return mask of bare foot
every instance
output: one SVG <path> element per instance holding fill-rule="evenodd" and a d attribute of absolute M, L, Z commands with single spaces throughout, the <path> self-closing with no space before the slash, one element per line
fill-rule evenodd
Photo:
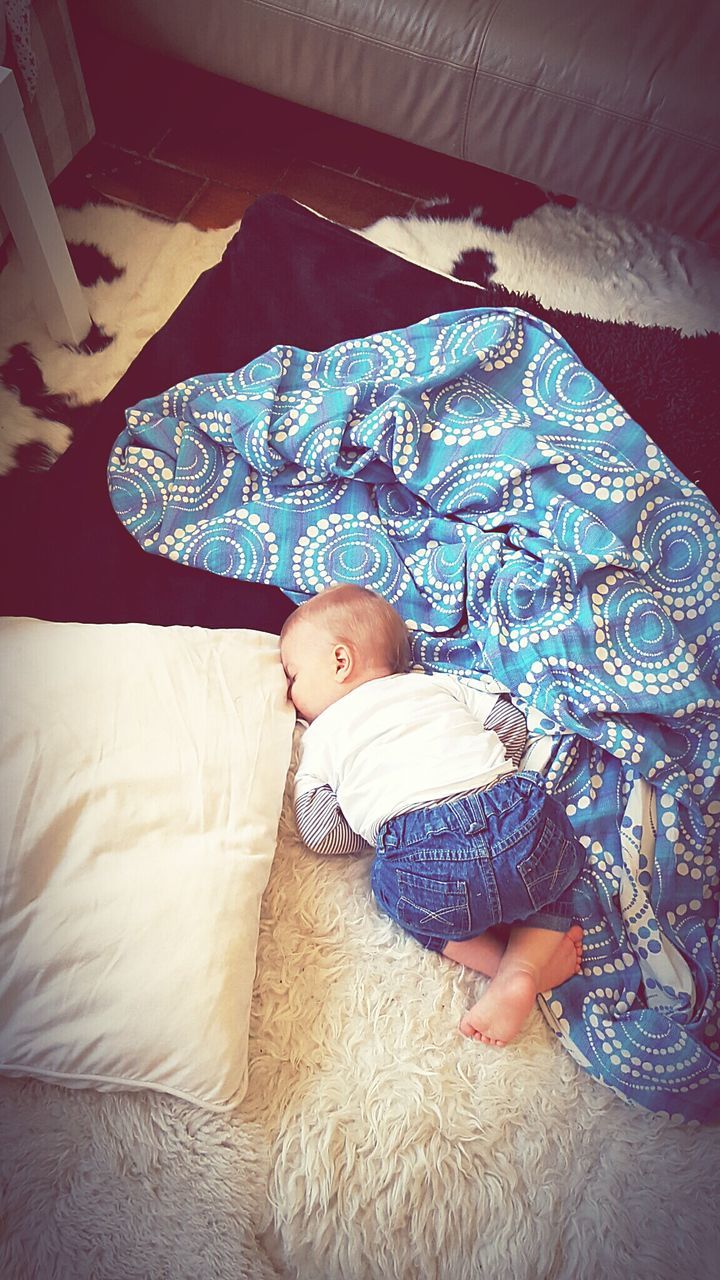
<path fill-rule="evenodd" d="M 539 976 L 539 986 L 538 990 L 543 992 L 559 986 L 573 976 L 581 971 L 583 930 L 580 925 L 573 925 L 561 939 L 556 950 L 551 958 L 542 969 Z"/>
<path fill-rule="evenodd" d="M 492 930 L 483 934 L 458 942 L 449 941 L 442 952 L 446 958 L 493 978 L 497 972 L 507 943 Z M 542 991 L 558 986 L 574 973 L 580 972 L 583 947 L 583 931 L 580 925 L 572 925 L 565 935 L 557 935 L 561 938 L 557 952 L 541 971 Z M 563 977 L 565 969 L 572 956 L 573 949 L 575 954 L 575 967 Z"/>
<path fill-rule="evenodd" d="M 561 985 L 580 970 L 582 951 L 582 928 L 573 925 L 567 934 L 560 935 L 557 947 L 538 973 L 533 967 L 516 964 L 501 966 L 480 999 L 461 1019 L 460 1030 L 466 1036 L 492 1045 L 506 1045 L 517 1035 L 532 1008 L 538 993 Z"/>
<path fill-rule="evenodd" d="M 582 927 L 578 924 L 573 924 L 567 932 L 566 937 L 571 939 L 576 950 L 577 958 L 577 965 L 576 972 L 580 972 L 582 965 L 584 933 Z"/>
<path fill-rule="evenodd" d="M 517 1035 L 533 1006 L 538 991 L 536 975 L 519 968 L 507 968 L 493 979 L 479 1000 L 460 1020 L 460 1030 L 464 1035 L 491 1045 L 505 1045 Z"/>

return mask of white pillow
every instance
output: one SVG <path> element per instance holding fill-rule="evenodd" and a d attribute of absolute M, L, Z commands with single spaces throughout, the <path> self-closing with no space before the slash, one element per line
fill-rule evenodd
<path fill-rule="evenodd" d="M 254 975 L 260 903 L 272 862 L 294 723 L 276 637 L 256 632 L 139 625 L 88 625 L 9 619 L 0 622 L 0 654 L 3 700 L 0 754 L 0 1072 L 101 1089 L 155 1088 L 220 1112 L 238 1103 L 246 1088 L 249 1012 Z"/>

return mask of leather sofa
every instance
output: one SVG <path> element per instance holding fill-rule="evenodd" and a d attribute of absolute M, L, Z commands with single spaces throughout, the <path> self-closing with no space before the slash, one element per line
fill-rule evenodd
<path fill-rule="evenodd" d="M 692 237 L 720 243 L 720 75 L 720 6 L 716 0 L 698 0 L 686 5 L 673 0 L 503 0 L 122 0 L 85 0 L 104 25 L 135 42 L 266 91 L 422 145 L 535 183 L 543 188 L 661 225 Z"/>

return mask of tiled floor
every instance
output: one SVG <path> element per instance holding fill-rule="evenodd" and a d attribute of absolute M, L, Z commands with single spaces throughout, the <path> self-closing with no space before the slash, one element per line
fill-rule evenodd
<path fill-rule="evenodd" d="M 481 199 L 490 186 L 511 188 L 515 199 L 522 184 L 485 170 L 237 84 L 109 38 L 97 30 L 78 27 L 76 33 L 98 135 L 54 185 L 53 194 L 58 203 L 102 197 L 205 229 L 233 224 L 260 193 L 281 192 L 352 228 L 364 227 L 385 215 L 404 215 L 426 200 L 448 196 L 466 203 Z"/>

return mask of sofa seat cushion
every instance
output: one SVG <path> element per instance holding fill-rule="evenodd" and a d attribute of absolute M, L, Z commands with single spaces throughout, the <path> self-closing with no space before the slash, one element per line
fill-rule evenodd
<path fill-rule="evenodd" d="M 140 44 L 262 90 L 605 208 L 618 210 L 702 239 L 720 241 L 720 207 L 716 178 L 720 138 L 720 104 L 715 62 L 720 40 L 720 8 L 710 0 L 694 5 L 691 16 L 674 0 L 610 0 L 600 7 L 556 0 L 393 0 L 193 0 L 180 6 L 172 0 L 127 0 L 121 7 L 106 0 L 86 0 L 106 26 Z M 482 177 L 478 174 L 478 203 L 482 201 Z"/>
<path fill-rule="evenodd" d="M 640 0 L 613 0 L 599 7 L 564 0 L 538 5 L 529 0 L 505 0 L 494 9 L 481 50 L 469 110 L 463 155 L 474 162 L 526 177 L 547 189 L 572 194 L 603 207 L 625 210 L 707 240 L 720 236 L 720 199 L 717 176 L 720 153 L 720 100 L 717 57 L 720 46 L 720 7 L 710 2 L 694 6 L 692 17 L 672 0 L 658 0 L 649 6 Z"/>

